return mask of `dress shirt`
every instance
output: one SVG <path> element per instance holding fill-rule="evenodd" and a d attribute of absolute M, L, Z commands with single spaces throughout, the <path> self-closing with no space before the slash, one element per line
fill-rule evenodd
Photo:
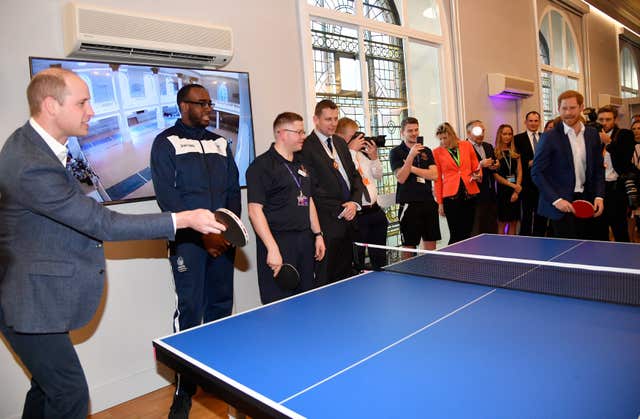
<path fill-rule="evenodd" d="M 41 137 L 47 145 L 56 156 L 61 163 L 63 167 L 66 167 L 67 156 L 68 154 L 67 142 L 63 145 L 48 133 L 32 118 L 30 118 L 29 122 L 32 127 Z"/>
<path fill-rule="evenodd" d="M 371 160 L 362 153 L 351 149 L 349 150 L 356 168 L 360 174 L 369 194 L 371 203 L 366 198 L 364 193 L 361 201 L 363 205 L 371 205 L 377 202 L 378 193 L 377 190 L 377 180 L 382 179 L 382 164 L 379 159 Z"/>
<path fill-rule="evenodd" d="M 536 148 L 536 144 L 534 144 L 533 137 L 534 132 L 536 136 L 536 143 L 539 143 L 541 134 L 539 132 L 535 132 L 527 130 L 527 136 L 528 136 L 531 147 L 535 155 Z"/>
<path fill-rule="evenodd" d="M 325 151 L 330 158 L 338 165 L 338 169 L 344 180 L 349 190 L 351 190 L 351 186 L 350 181 L 340 157 L 337 153 L 335 145 L 332 145 L 333 150 L 330 150 L 327 144 L 327 139 L 328 137 L 321 133 L 316 130 L 313 130 L 319 139 Z"/>
<path fill-rule="evenodd" d="M 605 146 L 603 157 L 604 161 L 605 173 L 605 181 L 609 182 L 618 180 L 619 175 L 614 169 L 610 153 L 607 151 Z M 614 130 L 609 130 L 611 131 L 605 133 L 610 139 L 613 131 Z"/>
<path fill-rule="evenodd" d="M 474 148 L 479 155 L 480 156 L 480 160 L 482 160 L 486 159 L 486 155 L 482 142 L 478 143 L 474 141 L 471 139 L 467 140 L 472 144 Z"/>
<path fill-rule="evenodd" d="M 580 131 L 576 134 L 575 130 L 563 122 L 565 134 L 569 137 L 574 165 L 575 177 L 576 180 L 574 188 L 574 192 L 581 193 L 584 191 L 584 184 L 586 180 L 586 151 L 584 134 L 585 130 L 584 124 L 580 121 Z"/>

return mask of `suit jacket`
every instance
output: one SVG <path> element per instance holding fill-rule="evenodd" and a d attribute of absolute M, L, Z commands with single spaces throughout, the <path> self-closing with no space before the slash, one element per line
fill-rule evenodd
<path fill-rule="evenodd" d="M 0 304 L 6 324 L 18 332 L 31 333 L 59 333 L 80 327 L 87 323 L 94 314 L 100 300 L 104 282 L 105 260 L 102 245 L 102 240 L 124 240 L 150 238 L 174 238 L 173 222 L 169 213 L 146 215 L 125 215 L 110 211 L 83 193 L 77 180 L 63 166 L 39 134 L 27 123 L 11 135 L 0 152 Z"/>
<path fill-rule="evenodd" d="M 343 211 L 342 205 L 345 201 L 343 197 L 343 190 L 339 176 L 343 176 L 334 168 L 333 161 L 328 155 L 316 134 L 312 132 L 306 139 L 300 154 L 301 161 L 310 174 L 312 194 L 317 210 L 320 223 L 324 234 L 330 237 L 341 237 L 348 223 L 342 219 L 338 219 L 338 215 Z M 346 172 L 350 182 L 350 200 L 361 204 L 363 192 L 365 187 L 352 159 L 346 142 L 338 136 L 332 135 L 332 144 Z"/>
<path fill-rule="evenodd" d="M 553 220 L 559 220 L 565 214 L 553 207 L 553 202 L 561 198 L 572 202 L 575 184 L 575 173 L 572 152 L 569 139 L 564 130 L 564 123 L 559 123 L 550 131 L 544 133 L 538 145 L 531 171 L 531 176 L 539 191 L 538 213 Z M 586 126 L 584 134 L 586 153 L 586 175 L 584 187 L 584 199 L 592 202 L 597 197 L 603 198 L 605 189 L 604 182 L 604 169 L 601 142 L 597 131 L 593 128 Z"/>
<path fill-rule="evenodd" d="M 520 155 L 522 167 L 522 175 L 523 173 L 522 183 L 523 193 L 528 195 L 537 194 L 537 189 L 531 178 L 531 167 L 529 166 L 529 162 L 533 161 L 534 155 L 534 150 L 531 144 L 527 130 L 514 136 L 514 143 L 516 150 Z M 538 142 L 538 146 L 540 140 L 541 134 L 537 132 Z"/>
<path fill-rule="evenodd" d="M 479 185 L 480 191 L 478 195 L 478 200 L 481 202 L 486 202 L 491 201 L 495 202 L 496 198 L 496 183 L 493 175 L 496 171 L 484 166 L 482 169 L 482 181 Z M 490 144 L 486 142 L 482 142 L 481 144 L 484 150 L 486 158 L 490 158 L 495 159 L 494 147 Z M 481 155 L 477 152 L 473 146 L 472 141 L 467 140 L 472 146 L 478 161 L 481 160 Z"/>
<path fill-rule="evenodd" d="M 457 165 L 447 148 L 440 146 L 433 150 L 434 157 L 438 171 L 438 176 L 435 181 L 435 191 L 436 201 L 441 204 L 444 197 L 450 197 L 455 196 L 459 188 L 461 178 L 469 195 L 477 195 L 480 191 L 477 182 L 471 180 L 472 173 L 478 166 L 478 159 L 472 145 L 467 141 L 459 141 L 460 166 Z"/>
<path fill-rule="evenodd" d="M 635 149 L 635 143 L 633 131 L 626 129 L 621 129 L 616 125 L 613 130 L 611 137 L 612 141 L 606 146 L 606 150 L 610 153 L 613 167 L 617 174 L 621 176 L 625 175 L 631 172 L 634 167 L 632 163 L 633 154 Z"/>

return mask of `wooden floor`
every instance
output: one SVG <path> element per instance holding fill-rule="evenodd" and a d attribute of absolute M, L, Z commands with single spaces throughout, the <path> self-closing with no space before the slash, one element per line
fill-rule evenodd
<path fill-rule="evenodd" d="M 89 416 L 88 419 L 150 419 L 167 418 L 172 401 L 175 387 L 170 385 L 138 398 L 131 400 L 98 413 Z M 228 419 L 228 405 L 198 388 L 198 391 L 192 400 L 192 406 L 189 419 Z"/>

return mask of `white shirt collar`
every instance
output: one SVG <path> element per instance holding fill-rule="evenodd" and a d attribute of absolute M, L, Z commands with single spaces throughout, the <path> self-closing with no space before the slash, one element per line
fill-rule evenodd
<path fill-rule="evenodd" d="M 575 133 L 574 129 L 573 128 L 569 126 L 563 121 L 564 133 L 568 135 L 570 131 L 573 131 Z M 575 134 L 578 135 L 584 132 L 585 128 L 584 124 L 581 122 L 579 122 L 581 127 L 578 133 Z"/>
<path fill-rule="evenodd" d="M 28 119 L 30 124 L 36 132 L 40 135 L 47 145 L 52 151 L 56 156 L 62 165 L 66 167 L 66 162 L 68 153 L 68 149 L 66 145 L 61 144 L 53 137 L 48 133 L 32 118 Z"/>

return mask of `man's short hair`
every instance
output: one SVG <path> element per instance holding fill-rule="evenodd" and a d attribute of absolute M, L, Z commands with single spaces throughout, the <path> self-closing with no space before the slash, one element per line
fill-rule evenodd
<path fill-rule="evenodd" d="M 525 116 L 525 120 L 527 120 L 529 116 L 533 114 L 538 116 L 539 119 L 541 117 L 539 112 L 538 112 L 534 110 L 531 111 L 527 112 L 527 114 Z"/>
<path fill-rule="evenodd" d="M 573 90 L 567 90 L 559 95 L 557 99 L 557 104 L 559 109 L 560 106 L 562 101 L 570 98 L 575 97 L 578 104 L 579 105 L 583 105 L 584 103 L 584 97 L 580 92 Z"/>
<path fill-rule="evenodd" d="M 338 120 L 337 128 L 336 129 L 336 133 L 344 133 L 345 130 L 349 128 L 353 128 L 357 131 L 359 129 L 359 125 L 356 121 L 352 119 L 347 117 L 343 117 Z M 350 139 L 344 139 L 348 141 Z"/>
<path fill-rule="evenodd" d="M 606 105 L 602 107 L 600 107 L 597 111 L 597 115 L 599 115 L 602 113 L 612 113 L 614 118 L 614 121 L 618 116 L 618 112 L 617 108 L 610 105 Z"/>
<path fill-rule="evenodd" d="M 314 114 L 316 117 L 320 117 L 324 109 L 329 109 L 333 110 L 338 109 L 337 105 L 331 100 L 327 99 L 323 99 L 316 104 Z"/>
<path fill-rule="evenodd" d="M 274 135 L 278 128 L 283 125 L 291 123 L 297 121 L 303 121 L 303 117 L 297 113 L 291 112 L 284 112 L 277 115 L 273 123 L 273 127 Z"/>
<path fill-rule="evenodd" d="M 41 110 L 41 104 L 46 97 L 53 97 L 58 103 L 62 105 L 65 97 L 68 93 L 66 82 L 66 77 L 76 76 L 74 72 L 63 68 L 48 68 L 36 74 L 30 82 L 27 88 L 27 98 L 31 116 L 36 116 L 40 114 Z"/>
<path fill-rule="evenodd" d="M 469 132 L 474 124 L 478 123 L 482 123 L 482 121 L 477 119 L 475 120 L 469 121 L 466 125 L 466 131 Z"/>
<path fill-rule="evenodd" d="M 199 84 L 191 83 L 193 84 L 187 84 L 185 85 L 178 91 L 177 96 L 177 102 L 178 106 L 187 99 L 188 96 L 190 91 L 197 88 L 206 90 L 205 87 Z"/>
<path fill-rule="evenodd" d="M 417 118 L 413 117 L 408 117 L 404 119 L 403 119 L 401 123 L 401 131 L 404 131 L 407 125 L 412 124 L 420 125 L 419 124 L 419 122 Z"/>

